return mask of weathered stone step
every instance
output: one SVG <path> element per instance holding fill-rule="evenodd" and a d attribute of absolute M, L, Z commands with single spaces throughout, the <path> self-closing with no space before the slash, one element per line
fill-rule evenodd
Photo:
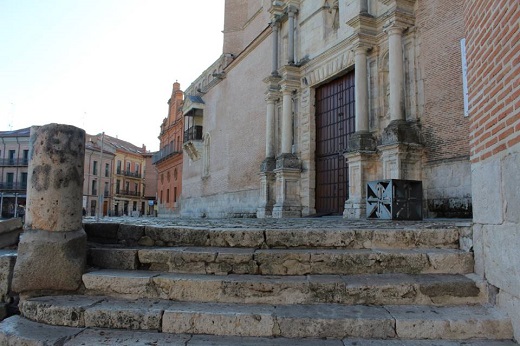
<path fill-rule="evenodd" d="M 89 345 L 104 346 L 122 345 L 143 346 L 147 345 L 166 346 L 260 346 L 357 346 L 443 346 L 512 346 L 517 344 L 512 341 L 488 340 L 469 340 L 465 341 L 441 340 L 373 340 L 353 339 L 335 340 L 313 339 L 300 339 L 249 337 L 231 337 L 206 335 L 174 334 L 125 330 L 117 330 L 89 328 L 58 327 L 36 323 L 17 316 L 14 316 L 0 323 L 0 345 L 10 346 L 14 345 L 81 346 Z"/>
<path fill-rule="evenodd" d="M 84 274 L 83 281 L 88 293 L 94 295 L 105 295 L 135 299 L 141 297 L 166 299 L 178 301 L 269 304 L 301 304 L 326 303 L 384 305 L 405 304 L 439 305 L 456 304 L 479 304 L 487 301 L 487 288 L 475 275 L 464 276 L 460 275 L 439 275 L 435 274 L 421 275 L 393 274 L 363 275 L 342 275 L 274 276 L 240 275 L 218 276 L 208 275 L 176 274 L 142 271 L 102 270 Z"/>
<path fill-rule="evenodd" d="M 419 306 L 348 306 L 336 304 L 290 305 L 272 305 L 192 303 L 142 299 L 132 301 L 103 297 L 71 296 L 43 297 L 31 299 L 22 304 L 21 311 L 24 316 L 34 321 L 55 325 L 72 325 L 76 327 L 99 327 L 115 329 L 152 330 L 175 334 L 202 334 L 228 336 L 305 338 L 327 338 L 340 339 L 352 337 L 374 339 L 471 339 L 475 338 L 488 339 L 513 339 L 512 327 L 508 317 L 492 307 L 480 306 L 437 307 Z"/>
<path fill-rule="evenodd" d="M 426 273 L 465 274 L 473 272 L 474 264 L 472 253 L 453 249 L 409 249 L 403 250 L 389 249 L 270 249 L 199 247 L 149 248 L 138 248 L 128 249 L 95 247 L 90 249 L 90 264 L 97 267 L 111 269 L 146 269 L 178 273 L 209 274 L 223 275 L 232 274 L 293 275 L 322 274 L 360 274 L 407 273 L 411 274 Z"/>
<path fill-rule="evenodd" d="M 136 225 L 109 223 L 86 223 L 84 226 L 90 241 L 113 244 L 156 246 L 238 247 L 255 248 L 347 248 L 356 249 L 379 248 L 459 248 L 460 240 L 466 238 L 470 231 L 465 227 L 443 226 L 438 224 L 414 223 L 409 225 L 396 223 L 365 223 L 361 226 L 340 219 L 324 227 L 325 222 L 307 222 L 302 224 L 284 228 L 268 228 L 273 225 L 268 224 L 261 228 L 262 222 L 257 220 L 248 227 L 235 227 L 216 224 L 211 227 L 168 226 Z"/>

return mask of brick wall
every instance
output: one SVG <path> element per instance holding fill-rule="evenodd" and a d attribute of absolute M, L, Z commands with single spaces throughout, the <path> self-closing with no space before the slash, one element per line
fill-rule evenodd
<path fill-rule="evenodd" d="M 427 161 L 435 161 L 469 156 L 468 134 L 469 130 L 468 119 L 464 117 L 460 41 L 464 36 L 463 2 L 448 0 L 419 0 L 416 14 L 417 32 L 420 39 L 419 62 L 422 71 L 424 87 L 424 111 L 421 119 L 427 148 Z"/>
<path fill-rule="evenodd" d="M 465 7 L 469 96 L 471 158 L 472 162 L 478 162 L 507 149 L 520 142 L 520 31 L 519 27 L 520 19 L 520 3 L 516 0 L 472 0 L 467 2 Z"/>

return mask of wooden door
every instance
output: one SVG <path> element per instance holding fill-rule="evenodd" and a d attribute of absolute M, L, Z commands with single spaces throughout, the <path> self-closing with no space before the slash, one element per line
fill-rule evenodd
<path fill-rule="evenodd" d="M 342 214 L 345 202 L 348 198 L 348 167 L 343 154 L 347 148 L 349 135 L 355 132 L 355 96 L 354 71 L 317 88 L 315 101 L 316 111 L 316 203 L 315 207 L 318 214 Z"/>

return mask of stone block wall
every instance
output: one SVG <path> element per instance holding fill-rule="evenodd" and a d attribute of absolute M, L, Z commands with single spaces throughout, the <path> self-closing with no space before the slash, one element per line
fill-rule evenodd
<path fill-rule="evenodd" d="M 512 319 L 516 339 L 520 340 L 520 278 L 517 271 L 520 266 L 520 214 L 517 209 L 520 204 L 520 186 L 518 179 L 520 168 L 520 78 L 520 32 L 518 24 L 520 20 L 520 3 L 516 0 L 476 0 L 465 2 L 464 10 L 466 25 L 466 42 L 468 69 L 469 109 L 472 182 L 474 217 L 474 246 L 477 272 L 498 288 L 497 304 L 509 313 Z"/>

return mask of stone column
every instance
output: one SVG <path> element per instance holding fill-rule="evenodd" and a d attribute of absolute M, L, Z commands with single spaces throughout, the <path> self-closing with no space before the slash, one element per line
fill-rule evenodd
<path fill-rule="evenodd" d="M 275 160 L 276 151 L 275 148 L 275 116 L 276 102 L 279 98 L 279 85 L 280 77 L 271 75 L 264 80 L 268 85 L 266 100 L 267 105 L 266 116 L 266 157 L 262 163 L 260 171 L 260 179 L 261 185 L 260 202 L 257 211 L 257 217 L 262 218 L 271 217 L 273 206 L 275 202 L 274 192 L 275 186 L 275 174 L 273 171 L 276 165 Z"/>
<path fill-rule="evenodd" d="M 31 128 L 31 143 L 28 180 L 26 220 L 23 234 L 20 240 L 13 280 L 13 290 L 17 292 L 42 291 L 71 291 L 79 288 L 86 261 L 86 235 L 82 227 L 82 193 L 84 169 L 85 141 L 85 131 L 70 125 L 50 124 L 44 126 Z"/>
<path fill-rule="evenodd" d="M 282 133 L 281 150 L 282 154 L 290 154 L 292 151 L 292 140 L 293 136 L 292 121 L 292 89 L 285 86 L 282 89 Z"/>
<path fill-rule="evenodd" d="M 368 99 L 368 85 L 367 62 L 367 48 L 360 44 L 355 50 L 355 108 L 356 112 L 355 125 L 356 132 L 368 132 L 369 128 Z"/>
<path fill-rule="evenodd" d="M 272 71 L 271 75 L 274 76 L 278 76 L 278 44 L 279 46 L 278 39 L 279 27 L 279 23 L 275 21 L 271 24 L 272 30 L 273 45 L 272 54 Z"/>
<path fill-rule="evenodd" d="M 360 6 L 360 14 L 368 14 L 368 0 L 359 0 Z"/>
<path fill-rule="evenodd" d="M 390 88 L 389 105 L 391 121 L 402 120 L 404 119 L 404 115 L 402 103 L 403 103 L 403 63 L 402 40 L 402 36 L 403 28 L 397 26 L 393 26 L 387 29 L 389 45 L 389 84 Z"/>
<path fill-rule="evenodd" d="M 292 98 L 293 91 L 298 91 L 300 74 L 298 67 L 288 65 L 283 67 L 282 72 L 283 78 L 281 82 L 282 96 L 282 134 L 281 153 L 276 160 L 276 168 L 274 172 L 276 175 L 276 203 L 273 208 L 272 216 L 276 218 L 291 217 L 297 217 L 301 216 L 300 188 L 301 162 L 296 155 L 292 153 L 293 129 L 293 115 Z"/>
<path fill-rule="evenodd" d="M 294 21 L 295 15 L 297 11 L 295 7 L 289 5 L 288 10 L 288 64 L 290 65 L 294 65 L 295 60 L 294 55 L 294 46 L 295 42 L 294 37 Z"/>

